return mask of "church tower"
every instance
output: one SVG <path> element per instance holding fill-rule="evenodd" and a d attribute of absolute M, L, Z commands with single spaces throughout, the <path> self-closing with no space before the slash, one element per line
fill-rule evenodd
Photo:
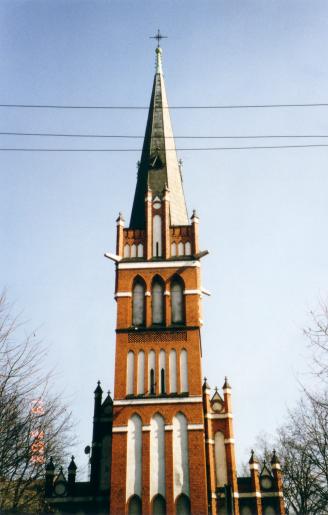
<path fill-rule="evenodd" d="M 226 378 L 222 397 L 217 389 L 212 394 L 206 379 L 202 380 L 201 357 L 201 299 L 203 294 L 201 279 L 201 258 L 208 253 L 199 248 L 198 234 L 199 220 L 195 211 L 188 217 L 182 182 L 181 165 L 177 159 L 162 69 L 162 49 L 158 46 L 156 50 L 156 68 L 141 158 L 138 167 L 137 181 L 130 222 L 127 228 L 121 213 L 117 220 L 116 254 L 104 254 L 116 263 L 115 296 L 117 303 L 115 378 L 113 409 L 110 500 L 110 513 L 117 515 L 129 514 L 158 515 L 166 514 L 261 515 L 284 514 L 280 473 L 271 474 L 266 492 L 261 493 L 261 478 L 257 466 L 250 462 L 251 478 L 237 478 L 232 423 L 231 388 Z"/>
<path fill-rule="evenodd" d="M 126 229 L 121 214 L 117 221 L 117 254 L 116 277 L 117 323 L 112 455 L 111 513 L 176 513 L 207 513 L 206 459 L 205 453 L 200 331 L 201 323 L 201 294 L 200 253 L 198 241 L 198 219 L 195 211 L 189 221 L 184 194 L 180 164 L 177 159 L 161 63 L 162 49 L 156 47 L 156 68 L 130 223 Z"/>

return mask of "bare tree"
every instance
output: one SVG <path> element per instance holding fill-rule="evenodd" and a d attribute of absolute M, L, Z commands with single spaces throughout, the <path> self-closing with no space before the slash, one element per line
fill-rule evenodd
<path fill-rule="evenodd" d="M 20 335 L 22 328 L 17 318 L 12 316 L 4 294 L 0 298 L 0 512 L 40 511 L 44 509 L 44 462 L 51 454 L 57 462 L 61 460 L 64 448 L 69 444 L 71 431 L 70 414 L 58 397 L 50 393 L 51 374 L 44 372 L 45 349 L 34 333 L 30 336 Z"/>
<path fill-rule="evenodd" d="M 328 305 L 322 302 L 318 312 L 311 311 L 310 313 L 312 320 L 311 326 L 304 330 L 304 333 L 308 339 L 311 347 L 314 365 L 315 373 L 326 386 L 328 383 Z"/>

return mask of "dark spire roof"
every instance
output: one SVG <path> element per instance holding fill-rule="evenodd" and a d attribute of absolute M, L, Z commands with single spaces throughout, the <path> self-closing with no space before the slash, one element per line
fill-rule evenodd
<path fill-rule="evenodd" d="M 100 385 L 101 384 L 99 380 L 98 379 L 96 390 L 95 388 L 94 394 L 97 396 L 101 396 L 103 392 L 103 391 Z"/>
<path fill-rule="evenodd" d="M 71 472 L 75 472 L 77 469 L 77 467 L 74 460 L 75 459 L 73 455 L 71 458 L 71 461 L 68 467 L 68 471 Z"/>
<path fill-rule="evenodd" d="M 183 190 L 181 172 L 176 152 L 166 94 L 161 62 L 162 49 L 157 46 L 156 51 L 157 56 L 156 71 L 154 80 L 140 164 L 138 170 L 137 182 L 130 223 L 130 228 L 145 228 L 145 194 L 150 189 L 153 195 L 161 196 L 166 186 L 170 192 L 170 219 L 171 225 L 185 225 L 189 224 L 185 200 Z"/>

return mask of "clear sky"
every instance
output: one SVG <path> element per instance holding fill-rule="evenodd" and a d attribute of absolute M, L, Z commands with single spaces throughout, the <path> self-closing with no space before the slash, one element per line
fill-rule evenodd
<path fill-rule="evenodd" d="M 0 4 L 0 103 L 99 105 L 149 105 L 155 60 L 154 41 L 147 38 L 159 28 L 170 37 L 163 42 L 163 62 L 169 105 L 246 104 L 328 102 L 327 33 L 328 4 L 326 0 L 157 0 L 2 0 Z M 301 330 L 309 321 L 307 312 L 328 294 L 327 184 L 328 148 L 210 152 L 181 151 L 185 190 L 189 212 L 195 207 L 201 219 L 200 232 L 202 248 L 209 249 L 210 255 L 203 259 L 203 284 L 213 295 L 204 299 L 203 370 L 211 386 L 222 386 L 226 374 L 232 384 L 237 456 L 243 461 L 258 432 L 272 432 L 283 420 L 286 409 L 299 398 L 299 378 L 307 380 L 309 354 Z M 113 386 L 115 335 L 114 267 L 102 254 L 115 248 L 115 219 L 121 210 L 129 220 L 136 178 L 136 163 L 141 153 L 0 153 L 0 284 L 6 286 L 10 298 L 49 347 L 47 367 L 57 366 L 56 387 L 68 397 L 77 425 L 77 466 L 85 465 L 84 446 L 90 443 L 94 388 L 99 378 L 105 390 Z M 174 134 L 178 135 L 328 134 L 328 107 L 295 109 L 171 111 Z M 71 132 L 144 135 L 147 111 L 60 110 L 0 109 L 0 131 Z M 104 141 L 0 136 L 0 146 L 100 148 L 140 148 L 142 141 Z M 177 147 L 241 145 L 248 142 L 177 140 Z"/>

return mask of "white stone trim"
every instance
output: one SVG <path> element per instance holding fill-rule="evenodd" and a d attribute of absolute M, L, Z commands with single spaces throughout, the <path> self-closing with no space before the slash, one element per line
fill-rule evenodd
<path fill-rule="evenodd" d="M 250 470 L 259 470 L 259 464 L 257 463 L 253 463 L 249 465 Z"/>
<path fill-rule="evenodd" d="M 165 430 L 166 431 L 172 431 L 173 429 L 173 425 L 166 425 L 164 426 Z"/>
<path fill-rule="evenodd" d="M 200 260 L 180 261 L 159 261 L 131 262 L 121 262 L 117 265 L 119 269 L 147 269 L 166 268 L 170 268 L 193 267 L 200 267 Z"/>
<path fill-rule="evenodd" d="M 114 298 L 127 297 L 132 297 L 132 293 L 130 292 L 117 292 L 114 296 Z"/>
<path fill-rule="evenodd" d="M 151 426 L 149 425 L 146 425 L 142 426 L 142 431 L 147 432 L 147 431 L 151 431 Z"/>
<path fill-rule="evenodd" d="M 209 439 L 205 440 L 205 443 L 212 445 L 216 444 L 214 443 L 216 442 L 212 439 Z"/>
<path fill-rule="evenodd" d="M 126 426 L 117 426 L 112 428 L 112 432 L 118 432 L 116 433 L 126 432 L 128 431 L 128 427 Z"/>
<path fill-rule="evenodd" d="M 272 470 L 281 470 L 281 467 L 279 463 L 276 463 L 271 465 Z"/>
<path fill-rule="evenodd" d="M 229 387 L 225 388 L 223 388 L 223 393 L 230 394 L 231 394 L 231 388 Z"/>
<path fill-rule="evenodd" d="M 201 293 L 205 294 L 203 295 L 211 296 L 211 292 L 203 287 L 201 289 Z"/>
<path fill-rule="evenodd" d="M 257 498 L 261 498 L 262 496 L 261 492 L 250 492 L 248 493 L 239 493 L 239 498 Z"/>
<path fill-rule="evenodd" d="M 216 493 L 212 493 L 211 497 L 212 495 L 212 498 L 216 499 L 217 497 Z"/>
<path fill-rule="evenodd" d="M 114 400 L 114 406 L 142 405 L 147 404 L 185 404 L 202 402 L 202 397 L 194 396 L 195 397 L 175 398 L 148 398 L 134 399 Z"/>
<path fill-rule="evenodd" d="M 240 496 L 241 495 L 237 492 L 233 492 L 233 494 L 232 494 L 234 498 L 239 498 Z"/>
<path fill-rule="evenodd" d="M 150 291 L 146 291 L 145 294 L 146 297 L 150 297 L 151 296 L 151 292 Z"/>
<path fill-rule="evenodd" d="M 191 289 L 187 290 L 187 289 L 183 291 L 184 295 L 191 295 L 195 294 L 197 295 L 201 295 L 201 291 L 198 289 Z"/>
<path fill-rule="evenodd" d="M 233 444 L 235 443 L 235 439 L 233 438 L 227 438 L 229 439 L 225 439 L 224 442 L 226 444 Z"/>
<path fill-rule="evenodd" d="M 170 291 L 165 291 L 164 294 L 164 296 L 170 296 Z"/>
<path fill-rule="evenodd" d="M 268 497 L 283 497 L 283 492 L 263 492 L 261 493 L 262 497 L 270 498 Z"/>
<path fill-rule="evenodd" d="M 215 414 L 207 413 L 206 415 L 205 413 L 205 418 L 212 419 L 218 419 L 233 418 L 233 415 L 231 413 Z"/>
<path fill-rule="evenodd" d="M 188 424 L 188 430 L 203 430 L 204 428 L 203 424 Z"/>

